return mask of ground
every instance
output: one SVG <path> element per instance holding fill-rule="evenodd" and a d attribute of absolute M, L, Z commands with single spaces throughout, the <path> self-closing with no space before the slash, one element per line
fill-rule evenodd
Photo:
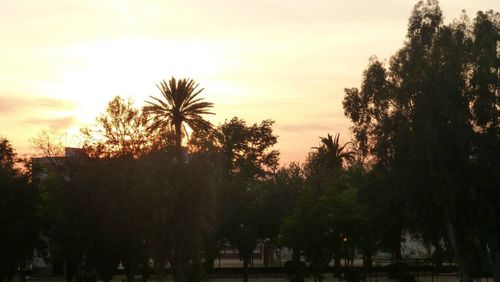
<path fill-rule="evenodd" d="M 432 276 L 420 276 L 417 282 L 458 282 L 458 276 L 452 276 L 448 275 L 446 276 L 442 276 L 436 277 L 432 280 Z M 262 277 L 257 275 L 253 275 L 253 277 L 250 277 L 250 282 L 288 282 L 287 278 L 278 278 Z M 50 282 L 64 282 L 65 280 L 59 277 L 46 277 L 42 278 L 33 278 L 27 279 L 27 281 Z M 242 277 L 235 277 L 233 278 L 220 278 L 208 279 L 207 282 L 238 282 L 242 281 Z M 372 277 L 371 281 L 367 278 L 367 282 L 397 282 L 398 280 L 387 279 L 387 277 Z M 331 277 L 331 275 L 327 275 L 323 282 L 338 282 L 340 281 L 336 278 Z M 124 276 L 119 275 L 114 277 L 113 282 L 119 282 L 126 281 Z M 487 279 L 485 278 L 483 279 L 476 280 L 476 282 L 488 282 L 493 281 L 491 278 Z M 313 278 L 309 278 L 304 281 L 307 282 L 314 282 Z M 161 281 L 161 280 L 150 279 L 149 281 L 154 282 Z M 139 277 L 137 277 L 136 281 L 141 281 Z M 173 281 L 171 278 L 166 281 Z"/>

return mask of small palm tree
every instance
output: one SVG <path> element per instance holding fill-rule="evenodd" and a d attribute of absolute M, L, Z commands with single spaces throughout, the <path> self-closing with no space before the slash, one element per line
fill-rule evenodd
<path fill-rule="evenodd" d="M 157 86 L 161 92 L 163 97 L 159 98 L 151 96 L 152 101 L 146 101 L 147 105 L 143 107 L 143 111 L 150 116 L 151 123 L 148 127 L 148 131 L 155 131 L 166 127 L 175 133 L 175 145 L 180 151 L 183 135 L 187 136 L 186 125 L 194 131 L 204 130 L 208 130 L 212 128 L 211 123 L 205 120 L 201 115 L 208 114 L 214 114 L 208 110 L 213 107 L 213 103 L 202 101 L 205 99 L 197 97 L 204 89 L 198 89 L 199 84 L 191 79 L 184 79 L 176 80 L 173 76 L 168 82 L 164 80 Z"/>
<path fill-rule="evenodd" d="M 327 134 L 327 137 L 320 137 L 321 142 L 323 147 L 316 147 L 320 153 L 323 153 L 327 165 L 332 168 L 341 168 L 345 160 L 349 160 L 353 158 L 353 153 L 346 151 L 346 146 L 350 143 L 348 142 L 341 146 L 339 142 L 339 138 L 340 134 L 338 132 L 333 139 L 330 134 Z"/>

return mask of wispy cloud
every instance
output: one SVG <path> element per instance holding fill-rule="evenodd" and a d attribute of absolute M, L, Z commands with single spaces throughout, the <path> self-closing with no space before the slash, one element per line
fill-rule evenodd
<path fill-rule="evenodd" d="M 313 123 L 300 123 L 296 124 L 278 124 L 277 129 L 283 131 L 291 133 L 315 132 L 333 133 L 341 130 L 346 126 L 342 123 L 336 123 L 338 124 L 332 123 L 327 124 Z"/>
<path fill-rule="evenodd" d="M 24 125 L 25 124 L 32 125 L 40 125 L 47 126 L 52 130 L 57 132 L 63 130 L 65 130 L 73 125 L 77 123 L 77 119 L 73 116 L 66 116 L 68 117 L 56 118 L 31 118 L 23 120 Z"/>
<path fill-rule="evenodd" d="M 0 113 L 3 115 L 10 114 L 14 114 L 27 111 L 28 110 L 37 110 L 46 111 L 51 110 L 55 111 L 66 110 L 70 110 L 76 108 L 76 104 L 70 101 L 60 99 L 44 98 L 13 97 L 5 96 L 0 96 Z"/>

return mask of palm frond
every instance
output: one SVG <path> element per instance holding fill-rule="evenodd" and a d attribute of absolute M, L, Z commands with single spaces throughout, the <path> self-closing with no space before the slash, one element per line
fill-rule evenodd
<path fill-rule="evenodd" d="M 349 142 L 342 145 L 340 145 L 339 140 L 340 135 L 341 134 L 337 133 L 334 138 L 331 134 L 327 134 L 327 137 L 320 137 L 322 145 L 321 147 L 312 147 L 327 154 L 324 156 L 327 157 L 327 163 L 333 167 L 341 167 L 344 160 L 349 160 L 353 158 L 353 153 L 345 151 L 347 145 L 350 144 Z"/>
<path fill-rule="evenodd" d="M 147 101 L 143 109 L 146 114 L 152 116 L 147 119 L 151 122 L 148 127 L 148 130 L 157 130 L 162 127 L 176 128 L 174 124 L 181 125 L 180 131 L 176 136 L 182 136 L 183 131 L 187 133 L 184 123 L 195 131 L 199 129 L 203 130 L 212 128 L 211 123 L 205 120 L 201 115 L 210 114 L 215 114 L 209 110 L 213 107 L 213 103 L 204 101 L 204 99 L 197 96 L 205 89 L 199 89 L 199 84 L 192 79 L 185 78 L 177 80 L 173 77 L 168 81 L 162 80 L 157 86 L 163 97 L 159 98 L 151 96 L 151 100 Z"/>

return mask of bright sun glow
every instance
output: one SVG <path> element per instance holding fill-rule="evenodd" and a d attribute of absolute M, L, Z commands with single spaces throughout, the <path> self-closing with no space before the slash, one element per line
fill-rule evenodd
<path fill-rule="evenodd" d="M 155 95 L 159 92 L 154 86 L 162 79 L 167 79 L 171 76 L 180 77 L 195 77 L 199 80 L 206 79 L 221 72 L 222 59 L 216 51 L 200 43 L 145 39 L 118 39 L 78 45 L 56 51 L 63 53 L 69 61 L 73 61 L 61 74 L 57 81 L 52 85 L 49 91 L 58 98 L 71 99 L 80 105 L 75 114 L 76 118 L 81 122 L 86 123 L 93 122 L 94 118 L 101 113 L 106 103 L 114 96 L 132 97 L 139 105 L 148 95 Z"/>

